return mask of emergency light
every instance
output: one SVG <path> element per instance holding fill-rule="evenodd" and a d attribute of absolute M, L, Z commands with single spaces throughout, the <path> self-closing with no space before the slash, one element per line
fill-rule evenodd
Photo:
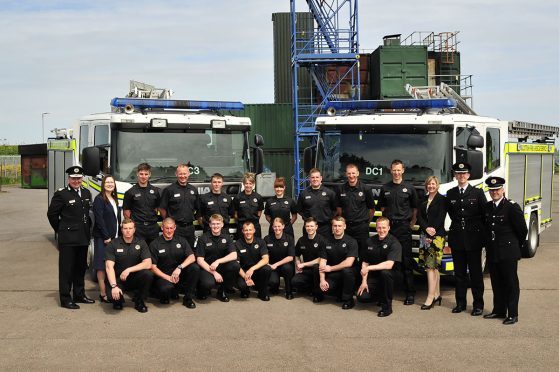
<path fill-rule="evenodd" d="M 327 109 L 342 110 L 358 110 L 393 109 L 435 109 L 456 108 L 456 102 L 454 99 L 440 98 L 435 99 L 412 99 L 390 100 L 372 100 L 350 101 L 332 101 L 327 104 Z"/>
<path fill-rule="evenodd" d="M 208 110 L 244 110 L 244 104 L 240 102 L 220 101 L 205 101 L 183 100 L 152 99 L 132 98 L 113 98 L 110 103 L 112 107 L 123 108 L 127 110 L 127 111 L 135 109 L 185 109 Z"/>

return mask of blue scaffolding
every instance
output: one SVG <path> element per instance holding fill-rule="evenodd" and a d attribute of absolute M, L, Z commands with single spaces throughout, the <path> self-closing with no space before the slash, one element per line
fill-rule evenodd
<path fill-rule="evenodd" d="M 301 144 L 308 139 L 312 144 L 316 139 L 315 121 L 318 115 L 326 113 L 327 105 L 329 101 L 352 100 L 360 100 L 359 50 L 358 27 L 358 0 L 306 0 L 309 11 L 314 19 L 314 26 L 312 34 L 297 31 L 296 0 L 290 0 L 291 24 L 291 46 L 293 115 L 295 128 L 294 163 L 294 191 L 297 197 L 305 187 L 305 177 L 301 159 Z M 298 74 L 301 67 L 309 70 L 313 83 L 310 90 L 299 89 Z"/>

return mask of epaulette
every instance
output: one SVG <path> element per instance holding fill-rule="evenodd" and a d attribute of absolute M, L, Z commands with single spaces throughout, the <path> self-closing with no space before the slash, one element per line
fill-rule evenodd
<path fill-rule="evenodd" d="M 63 188 L 60 188 L 56 191 L 61 191 L 65 189 L 64 186 Z"/>

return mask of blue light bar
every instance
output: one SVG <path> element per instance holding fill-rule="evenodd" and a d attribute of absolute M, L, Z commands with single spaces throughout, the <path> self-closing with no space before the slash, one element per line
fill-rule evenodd
<path fill-rule="evenodd" d="M 244 104 L 240 102 L 216 101 L 205 101 L 183 100 L 150 99 L 137 98 L 113 98 L 110 103 L 112 107 L 123 108 L 130 105 L 135 109 L 186 109 L 209 110 L 244 110 Z"/>
<path fill-rule="evenodd" d="M 403 99 L 399 100 L 372 100 L 350 101 L 332 101 L 327 104 L 327 108 L 333 108 L 337 110 L 363 110 L 386 109 L 433 109 L 456 108 L 456 101 L 453 99 Z"/>

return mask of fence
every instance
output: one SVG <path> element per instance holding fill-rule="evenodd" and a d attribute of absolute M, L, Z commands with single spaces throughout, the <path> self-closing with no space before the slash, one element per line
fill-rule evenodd
<path fill-rule="evenodd" d="M 21 181 L 21 159 L 20 155 L 0 155 L 0 185 L 4 185 L 19 184 Z"/>

